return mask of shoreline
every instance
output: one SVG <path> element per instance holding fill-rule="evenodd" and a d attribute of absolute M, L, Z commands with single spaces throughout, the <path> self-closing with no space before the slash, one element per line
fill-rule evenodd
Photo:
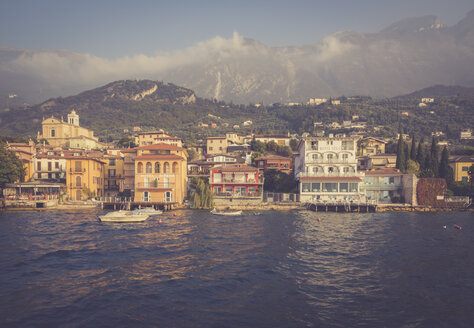
<path fill-rule="evenodd" d="M 375 213 L 392 212 L 474 212 L 474 208 L 461 208 L 439 207 L 434 207 L 416 206 L 400 204 L 383 204 L 378 206 L 377 207 Z M 301 204 L 287 203 L 270 203 L 272 204 L 260 205 L 249 205 L 213 206 L 216 210 L 231 211 L 237 210 L 250 211 L 281 211 L 304 210 L 316 212 Z M 9 211 L 43 211 L 66 210 L 91 211 L 99 211 L 103 210 L 98 204 L 60 204 L 56 206 L 42 208 L 24 207 L 8 207 L 0 208 L 0 210 Z M 197 210 L 207 210 L 205 209 L 196 209 L 184 206 L 178 206 L 169 211 L 184 209 Z M 318 211 L 321 212 L 348 213 L 357 213 L 353 211 L 344 211 L 340 212 L 332 211 Z"/>

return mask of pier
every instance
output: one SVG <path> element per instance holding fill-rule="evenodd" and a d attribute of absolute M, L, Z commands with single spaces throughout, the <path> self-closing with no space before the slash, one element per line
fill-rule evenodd
<path fill-rule="evenodd" d="M 130 210 L 135 208 L 139 208 L 152 207 L 152 208 L 164 211 L 169 211 L 175 208 L 179 204 L 176 202 L 167 202 L 133 201 L 129 198 L 102 197 L 100 200 L 100 207 L 103 209 L 108 209 L 119 210 L 121 209 L 126 210 Z"/>
<path fill-rule="evenodd" d="M 333 203 L 307 203 L 306 208 L 312 211 L 319 212 L 352 212 L 373 213 L 377 212 L 377 204 L 373 203 L 347 203 L 335 202 Z"/>

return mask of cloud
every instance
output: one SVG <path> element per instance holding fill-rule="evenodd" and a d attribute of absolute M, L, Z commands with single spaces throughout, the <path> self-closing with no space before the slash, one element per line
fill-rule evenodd
<path fill-rule="evenodd" d="M 63 51 L 25 51 L 17 58 L 2 65 L 2 70 L 34 77 L 53 85 L 61 85 L 73 83 L 86 84 L 131 78 L 156 78 L 176 69 L 191 65 L 202 65 L 210 59 L 227 58 L 234 56 L 244 56 L 256 51 L 254 47 L 246 44 L 244 38 L 234 31 L 233 38 L 227 39 L 217 36 L 207 41 L 199 43 L 183 50 L 159 53 L 154 56 L 139 55 L 122 57 L 117 59 L 109 59 L 87 54 L 81 54 Z"/>

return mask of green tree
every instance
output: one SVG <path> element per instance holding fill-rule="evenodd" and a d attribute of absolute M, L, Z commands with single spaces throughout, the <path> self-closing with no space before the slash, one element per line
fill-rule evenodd
<path fill-rule="evenodd" d="M 3 190 L 6 184 L 15 182 L 23 179 L 25 175 L 25 170 L 22 161 L 17 157 L 15 153 L 6 149 L 6 145 L 0 142 L 0 188 Z"/>
<path fill-rule="evenodd" d="M 266 144 L 260 141 L 253 139 L 251 143 L 251 149 L 257 152 L 261 153 L 265 153 L 266 149 Z"/>
<path fill-rule="evenodd" d="M 287 157 L 291 157 L 293 153 L 290 147 L 285 145 L 279 145 L 277 149 L 277 154 L 281 156 Z"/>
<path fill-rule="evenodd" d="M 400 132 L 400 135 L 397 146 L 397 150 L 396 167 L 397 168 L 402 172 L 405 172 L 406 168 L 406 163 L 405 144 L 402 138 L 402 134 Z"/>
<path fill-rule="evenodd" d="M 453 173 L 452 169 L 449 165 L 449 154 L 446 146 L 445 146 L 442 151 L 441 158 L 439 165 L 439 177 L 442 178 L 446 179 L 446 181 L 448 185 L 452 183 L 453 181 Z"/>
<path fill-rule="evenodd" d="M 422 144 L 421 140 L 418 144 L 417 152 L 416 156 L 416 160 L 419 164 L 420 165 L 420 169 L 424 169 L 424 157 Z"/>
<path fill-rule="evenodd" d="M 410 151 L 410 159 L 412 160 L 416 160 L 416 150 L 415 135 L 413 135 L 412 140 Z"/>
<path fill-rule="evenodd" d="M 289 175 L 280 171 L 274 170 L 269 170 L 264 173 L 264 187 L 263 187 L 265 191 L 287 193 L 292 193 L 297 192 L 298 187 L 298 183 L 294 178 L 293 174 Z"/>
<path fill-rule="evenodd" d="M 439 176 L 439 171 L 438 173 L 439 167 L 439 162 L 438 155 L 439 153 L 438 148 L 435 137 L 433 137 L 430 151 L 431 161 L 430 168 L 433 173 L 434 178 Z"/>
<path fill-rule="evenodd" d="M 124 136 L 117 142 L 117 146 L 120 148 L 133 148 L 138 146 L 135 143 L 133 138 L 128 136 Z"/>
<path fill-rule="evenodd" d="M 278 144 L 274 141 L 273 140 L 269 141 L 266 145 L 266 147 L 267 151 L 274 152 L 276 152 L 278 149 Z"/>
<path fill-rule="evenodd" d="M 297 151 L 298 149 L 298 147 L 299 143 L 297 139 L 291 139 L 290 142 L 290 146 L 293 151 Z"/>
<path fill-rule="evenodd" d="M 194 190 L 191 195 L 193 202 L 193 208 L 204 209 L 208 209 L 212 207 L 213 203 L 212 194 L 210 186 L 204 179 L 194 178 L 191 182 L 191 186 Z"/>
<path fill-rule="evenodd" d="M 420 167 L 419 163 L 411 159 L 407 161 L 407 164 L 406 173 L 410 174 L 414 174 L 417 176 L 421 175 L 420 174 Z"/>
<path fill-rule="evenodd" d="M 188 161 L 192 161 L 196 157 L 197 153 L 194 149 L 190 148 L 188 149 L 186 149 L 186 150 L 188 154 Z"/>

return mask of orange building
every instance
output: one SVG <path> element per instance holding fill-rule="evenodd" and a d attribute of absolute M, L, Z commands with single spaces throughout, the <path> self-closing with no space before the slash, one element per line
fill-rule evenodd
<path fill-rule="evenodd" d="M 135 148 L 137 155 L 134 159 L 135 165 L 135 185 L 134 202 L 173 202 L 182 203 L 186 194 L 187 176 L 187 153 L 184 148 L 169 144 L 159 143 Z"/>
<path fill-rule="evenodd" d="M 104 175 L 105 171 L 104 168 L 105 162 L 101 161 L 98 159 L 81 155 L 77 156 L 66 156 L 66 183 L 68 198 L 77 201 L 97 196 L 100 197 L 104 196 Z"/>

